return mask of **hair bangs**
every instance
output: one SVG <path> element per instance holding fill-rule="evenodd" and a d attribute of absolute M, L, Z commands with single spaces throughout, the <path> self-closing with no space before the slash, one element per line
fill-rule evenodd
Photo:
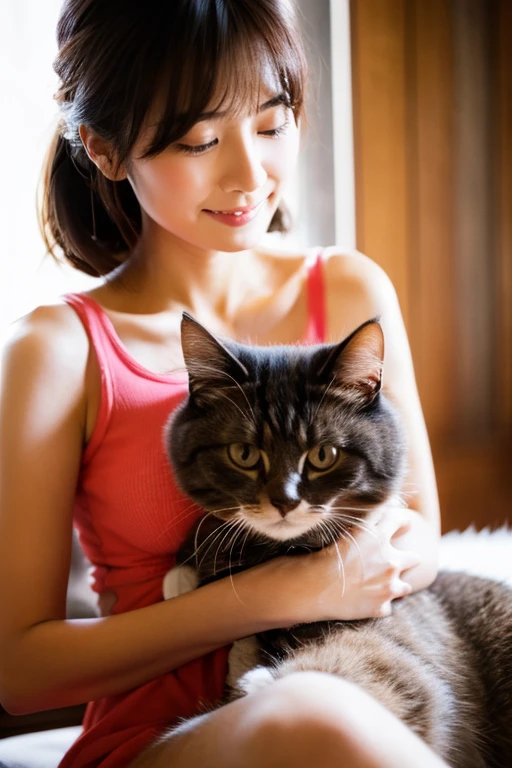
<path fill-rule="evenodd" d="M 151 111 L 156 117 L 149 121 L 155 128 L 142 156 L 147 157 L 156 155 L 181 138 L 205 115 L 221 113 L 234 116 L 257 112 L 263 94 L 282 97 L 283 103 L 293 109 L 297 121 L 303 108 L 307 69 L 304 53 L 299 43 L 299 32 L 295 36 L 296 23 L 286 0 L 261 0 L 257 3 L 240 0 L 207 0 L 202 3 L 191 3 L 189 8 L 194 17 L 183 26 L 188 32 L 169 53 Z"/>

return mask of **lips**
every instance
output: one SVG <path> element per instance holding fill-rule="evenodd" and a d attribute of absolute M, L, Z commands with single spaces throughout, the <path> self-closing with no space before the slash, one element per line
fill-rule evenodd
<path fill-rule="evenodd" d="M 249 212 L 253 210 L 259 206 L 261 202 L 252 205 L 226 210 L 222 210 L 204 209 L 209 213 L 240 216 Z"/>
<path fill-rule="evenodd" d="M 211 210 L 213 211 L 208 211 L 206 212 L 217 214 L 229 215 L 240 216 L 241 216 L 248 211 L 234 210 L 236 211 L 215 211 Z"/>
<path fill-rule="evenodd" d="M 241 227 L 253 220 L 257 215 L 264 201 L 263 200 L 256 204 L 225 210 L 214 210 L 204 209 L 205 213 L 219 223 L 234 227 Z"/>

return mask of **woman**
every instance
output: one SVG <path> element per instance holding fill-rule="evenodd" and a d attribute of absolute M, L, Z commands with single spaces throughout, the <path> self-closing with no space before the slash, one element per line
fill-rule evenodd
<path fill-rule="evenodd" d="M 61 766 L 251 766 L 292 765 L 398 766 L 406 753 L 408 766 L 440 766 L 440 760 L 402 724 L 364 693 L 341 680 L 313 673 L 292 676 L 268 690 L 204 714 L 222 693 L 229 643 L 257 631 L 307 621 L 388 615 L 393 599 L 428 585 L 435 576 L 439 518 L 433 469 L 405 331 L 394 291 L 383 271 L 365 257 L 331 248 L 317 255 L 299 252 L 283 256 L 258 246 L 266 230 L 285 226 L 279 196 L 297 161 L 306 69 L 292 8 L 286 0 L 176 0 L 143 4 L 116 0 L 67 0 L 59 19 L 56 70 L 62 80 L 57 96 L 63 118 L 48 158 L 43 220 L 50 251 L 57 246 L 79 270 L 104 276 L 103 285 L 85 294 L 66 295 L 58 305 L 40 307 L 17 323 L 3 362 L 1 472 L 1 695 L 5 708 L 17 713 L 90 701 L 82 736 L 63 760 Z M 385 388 L 401 410 L 409 437 L 408 510 L 383 510 L 377 536 L 358 534 L 356 543 L 341 542 L 347 586 L 343 596 L 339 587 L 337 554 L 329 549 L 299 558 L 275 560 L 234 577 L 237 597 L 228 578 L 164 603 L 161 582 L 181 541 L 200 512 L 178 493 L 167 465 L 161 437 L 164 423 L 187 389 L 178 327 L 184 308 L 215 333 L 262 344 L 339 340 L 367 318 L 380 314 L 387 340 Z M 94 620 L 65 621 L 65 599 L 73 520 L 92 564 L 102 617 Z M 366 567 L 363 575 L 353 549 L 359 547 Z M 178 729 L 171 727 L 202 712 Z"/>

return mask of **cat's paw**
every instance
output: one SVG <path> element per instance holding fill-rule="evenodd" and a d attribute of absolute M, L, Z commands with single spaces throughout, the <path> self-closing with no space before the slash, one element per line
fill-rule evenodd
<path fill-rule="evenodd" d="M 270 667 L 258 666 L 246 673 L 236 682 L 236 687 L 241 694 L 248 695 L 255 693 L 265 688 L 269 685 L 274 682 L 275 678 Z"/>
<path fill-rule="evenodd" d="M 184 565 L 175 567 L 168 572 L 164 578 L 163 583 L 163 596 L 165 600 L 170 599 L 194 590 L 199 585 L 199 579 L 196 570 L 189 566 Z"/>

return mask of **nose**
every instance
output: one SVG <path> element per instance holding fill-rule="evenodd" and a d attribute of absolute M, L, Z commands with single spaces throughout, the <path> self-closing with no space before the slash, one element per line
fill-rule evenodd
<path fill-rule="evenodd" d="M 301 477 L 299 473 L 290 467 L 285 472 L 284 468 L 280 473 L 272 473 L 267 482 L 265 489 L 271 504 L 276 508 L 283 519 L 293 510 L 298 507 L 301 501 L 301 497 L 299 488 Z"/>
<path fill-rule="evenodd" d="M 241 136 L 231 142 L 226 148 L 220 185 L 224 192 L 237 192 L 248 193 L 253 192 L 261 188 L 267 180 L 267 176 L 260 150 L 254 137 L 250 136 Z"/>
<path fill-rule="evenodd" d="M 287 514 L 297 507 L 300 503 L 300 500 L 293 500 L 285 498 L 270 498 L 270 503 L 276 508 L 283 519 L 285 518 Z"/>

